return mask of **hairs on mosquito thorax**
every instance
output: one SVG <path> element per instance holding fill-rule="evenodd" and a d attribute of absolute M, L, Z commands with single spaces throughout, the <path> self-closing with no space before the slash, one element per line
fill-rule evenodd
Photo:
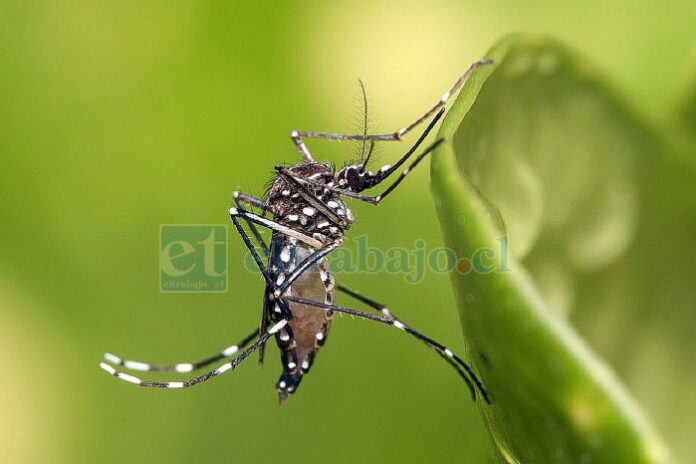
<path fill-rule="evenodd" d="M 270 192 L 275 180 L 276 179 L 272 176 L 276 173 L 274 171 L 273 174 L 270 179 L 269 179 L 264 183 L 263 190 L 263 195 L 261 198 L 265 199 L 266 201 L 269 197 Z"/>

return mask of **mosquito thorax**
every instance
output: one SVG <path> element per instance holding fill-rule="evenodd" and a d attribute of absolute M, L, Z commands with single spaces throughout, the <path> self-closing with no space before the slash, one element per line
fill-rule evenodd
<path fill-rule="evenodd" d="M 267 195 L 268 203 L 276 221 L 284 225 L 298 229 L 322 241 L 332 240 L 342 236 L 344 231 L 350 228 L 353 221 L 353 215 L 346 203 L 342 200 L 340 194 L 330 189 L 337 186 L 335 168 L 329 163 L 312 162 L 294 165 L 286 169 L 294 176 L 305 181 L 305 194 L 290 184 L 280 176 L 276 176 L 273 180 Z M 334 218 L 322 213 L 321 208 L 325 208 L 328 212 L 333 213 Z M 305 197 L 308 193 L 312 197 L 311 201 Z"/>

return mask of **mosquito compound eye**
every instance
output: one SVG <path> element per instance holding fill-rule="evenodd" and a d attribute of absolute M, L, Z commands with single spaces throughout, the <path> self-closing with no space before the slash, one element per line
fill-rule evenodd
<path fill-rule="evenodd" d="M 353 166 L 348 166 L 350 167 L 345 168 L 345 177 L 347 185 L 351 190 L 356 191 L 360 191 L 364 189 L 361 188 L 361 177 L 358 169 Z"/>

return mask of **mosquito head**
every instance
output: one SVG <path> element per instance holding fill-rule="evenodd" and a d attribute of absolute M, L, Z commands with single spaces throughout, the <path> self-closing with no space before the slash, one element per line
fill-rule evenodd
<path fill-rule="evenodd" d="M 381 170 L 376 174 L 370 171 L 364 171 L 364 163 L 360 165 L 349 165 L 344 167 L 339 171 L 337 172 L 335 181 L 339 187 L 358 193 L 371 188 L 382 180 L 384 176 L 383 170 Z"/>

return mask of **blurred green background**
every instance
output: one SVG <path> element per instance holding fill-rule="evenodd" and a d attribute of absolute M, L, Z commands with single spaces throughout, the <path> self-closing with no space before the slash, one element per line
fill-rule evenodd
<path fill-rule="evenodd" d="M 275 348 L 271 347 L 263 370 L 253 361 L 217 380 L 187 391 L 143 390 L 118 382 L 96 367 L 105 349 L 131 358 L 164 362 L 197 359 L 232 343 L 258 323 L 262 282 L 244 270 L 242 242 L 230 233 L 230 288 L 228 294 L 161 294 L 158 282 L 158 225 L 170 223 L 226 223 L 232 189 L 260 195 L 275 163 L 298 160 L 288 135 L 292 129 L 352 131 L 360 128 L 359 77 L 366 82 L 373 112 L 373 129 L 391 130 L 411 120 L 443 93 L 457 75 L 502 35 L 518 30 L 551 34 L 590 57 L 633 103 L 660 124 L 669 125 L 696 51 L 696 4 L 614 1 L 559 7 L 553 2 L 513 2 L 492 7 L 488 2 L 256 3 L 224 2 L 164 2 L 107 4 L 100 2 L 1 2 L 0 11 L 0 361 L 0 462 L 325 462 L 486 462 L 489 454 L 486 433 L 462 383 L 431 352 L 399 333 L 361 321 L 339 317 L 313 371 L 295 397 L 279 409 L 273 387 L 280 371 Z M 676 456 L 687 462 L 695 450 L 696 406 L 693 399 L 662 395 L 666 377 L 693 360 L 689 347 L 663 330 L 647 341 L 654 365 L 664 365 L 659 378 L 647 370 L 638 375 L 620 362 L 612 363 L 664 436 Z M 422 284 L 408 285 L 400 275 L 345 275 L 342 281 L 384 302 L 413 325 L 460 350 L 464 350 L 447 276 L 429 273 Z M 350 235 L 369 234 L 371 246 L 411 248 L 418 237 L 432 248 L 442 243 L 423 167 L 382 207 L 354 206 L 358 220 Z M 580 329 L 601 355 L 618 362 L 627 348 L 607 342 L 624 324 L 618 319 L 613 327 L 580 324 Z M 311 143 L 315 157 L 341 163 L 357 154 L 354 144 Z M 382 146 L 379 161 L 393 160 L 404 147 Z M 692 373 L 679 383 L 695 385 Z M 681 324 L 694 326 L 693 315 Z M 694 290 L 676 286 L 675 293 Z"/>

